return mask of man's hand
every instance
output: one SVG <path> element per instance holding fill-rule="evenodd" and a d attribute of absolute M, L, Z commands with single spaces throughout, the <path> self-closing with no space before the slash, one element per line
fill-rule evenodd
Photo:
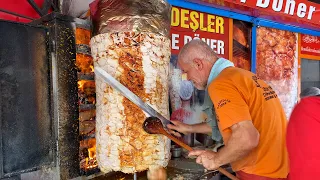
<path fill-rule="evenodd" d="M 169 130 L 170 133 L 177 137 L 181 137 L 181 134 L 180 133 L 184 134 L 188 134 L 192 132 L 192 125 L 189 125 L 179 121 L 170 121 L 174 124 L 172 125 L 173 124 L 168 124 L 167 126 Z M 177 131 L 179 132 L 174 132 Z"/>
<path fill-rule="evenodd" d="M 207 150 L 193 150 L 195 151 L 191 151 L 188 156 L 198 156 L 196 160 L 197 163 L 202 165 L 208 170 L 215 170 L 219 168 L 220 166 L 216 159 L 217 156 L 215 152 Z"/>

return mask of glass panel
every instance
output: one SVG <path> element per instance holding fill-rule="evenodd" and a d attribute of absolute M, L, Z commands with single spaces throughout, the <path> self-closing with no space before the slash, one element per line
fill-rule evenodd
<path fill-rule="evenodd" d="M 316 87 L 320 88 L 320 58 L 319 56 L 319 60 L 313 60 L 305 59 L 301 59 L 301 89 L 302 91 L 307 88 L 310 87 Z"/>

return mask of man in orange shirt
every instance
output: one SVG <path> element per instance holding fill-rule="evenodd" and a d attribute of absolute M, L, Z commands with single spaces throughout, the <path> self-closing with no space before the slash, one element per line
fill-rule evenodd
<path fill-rule="evenodd" d="M 216 153 L 212 151 L 202 150 L 197 150 L 190 152 L 189 156 L 198 156 L 196 161 L 204 166 L 207 170 L 213 170 L 223 165 L 231 163 L 232 168 L 240 179 L 258 180 L 279 179 L 286 179 L 289 171 L 288 156 L 285 144 L 286 127 L 287 125 L 285 114 L 277 95 L 270 86 L 260 79 L 255 74 L 239 68 L 235 68 L 231 62 L 222 58 L 218 58 L 206 43 L 200 40 L 193 40 L 184 46 L 180 52 L 178 59 L 178 65 L 187 74 L 188 79 L 192 81 L 197 89 L 202 90 L 207 90 L 214 105 L 217 117 L 218 125 L 224 141 L 225 146 Z M 201 124 L 192 126 L 184 124 L 175 120 L 172 125 L 168 125 L 169 129 L 178 131 L 186 134 L 192 132 L 207 133 L 210 128 L 209 124 Z M 178 136 L 181 134 L 173 133 Z"/>

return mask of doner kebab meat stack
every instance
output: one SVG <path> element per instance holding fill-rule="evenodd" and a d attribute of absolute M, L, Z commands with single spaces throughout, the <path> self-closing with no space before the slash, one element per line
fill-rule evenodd
<path fill-rule="evenodd" d="M 91 45 L 92 55 L 94 59 L 94 66 L 102 68 L 130 90 L 137 95 L 165 117 L 169 118 L 168 85 L 170 54 L 171 54 L 169 34 L 170 22 L 170 13 L 171 7 L 166 1 L 160 0 L 146 0 L 142 1 L 132 0 L 100 0 L 97 6 L 97 11 L 93 13 L 93 19 L 95 36 L 91 40 Z M 146 133 L 142 128 L 142 124 L 149 115 L 144 112 L 138 107 L 116 90 L 112 88 L 98 76 L 96 76 L 96 93 L 97 97 L 96 110 L 97 112 L 96 121 L 97 157 L 98 165 L 102 172 L 119 171 L 126 173 L 133 173 L 159 167 L 166 167 L 170 158 L 170 142 L 168 138 L 160 135 L 151 135 Z"/>
<path fill-rule="evenodd" d="M 179 69 L 175 68 L 171 65 L 170 75 L 169 80 L 169 89 L 170 103 L 172 112 L 173 112 L 180 108 L 182 103 L 179 93 L 181 81 L 182 79 L 182 71 Z"/>

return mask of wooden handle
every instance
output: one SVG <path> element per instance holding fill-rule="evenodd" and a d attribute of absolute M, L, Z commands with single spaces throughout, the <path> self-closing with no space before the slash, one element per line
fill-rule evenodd
<path fill-rule="evenodd" d="M 194 149 L 192 148 L 177 138 L 165 131 L 164 132 L 163 134 L 165 135 L 170 139 L 183 148 L 189 151 L 191 151 Z"/>
<path fill-rule="evenodd" d="M 166 136 L 180 146 L 189 151 L 191 151 L 194 149 L 183 142 L 181 141 L 177 138 L 167 132 L 163 129 L 162 132 L 162 134 Z M 238 178 L 230 173 L 226 170 L 220 167 L 217 170 L 221 173 L 223 174 L 232 180 L 239 180 Z"/>

